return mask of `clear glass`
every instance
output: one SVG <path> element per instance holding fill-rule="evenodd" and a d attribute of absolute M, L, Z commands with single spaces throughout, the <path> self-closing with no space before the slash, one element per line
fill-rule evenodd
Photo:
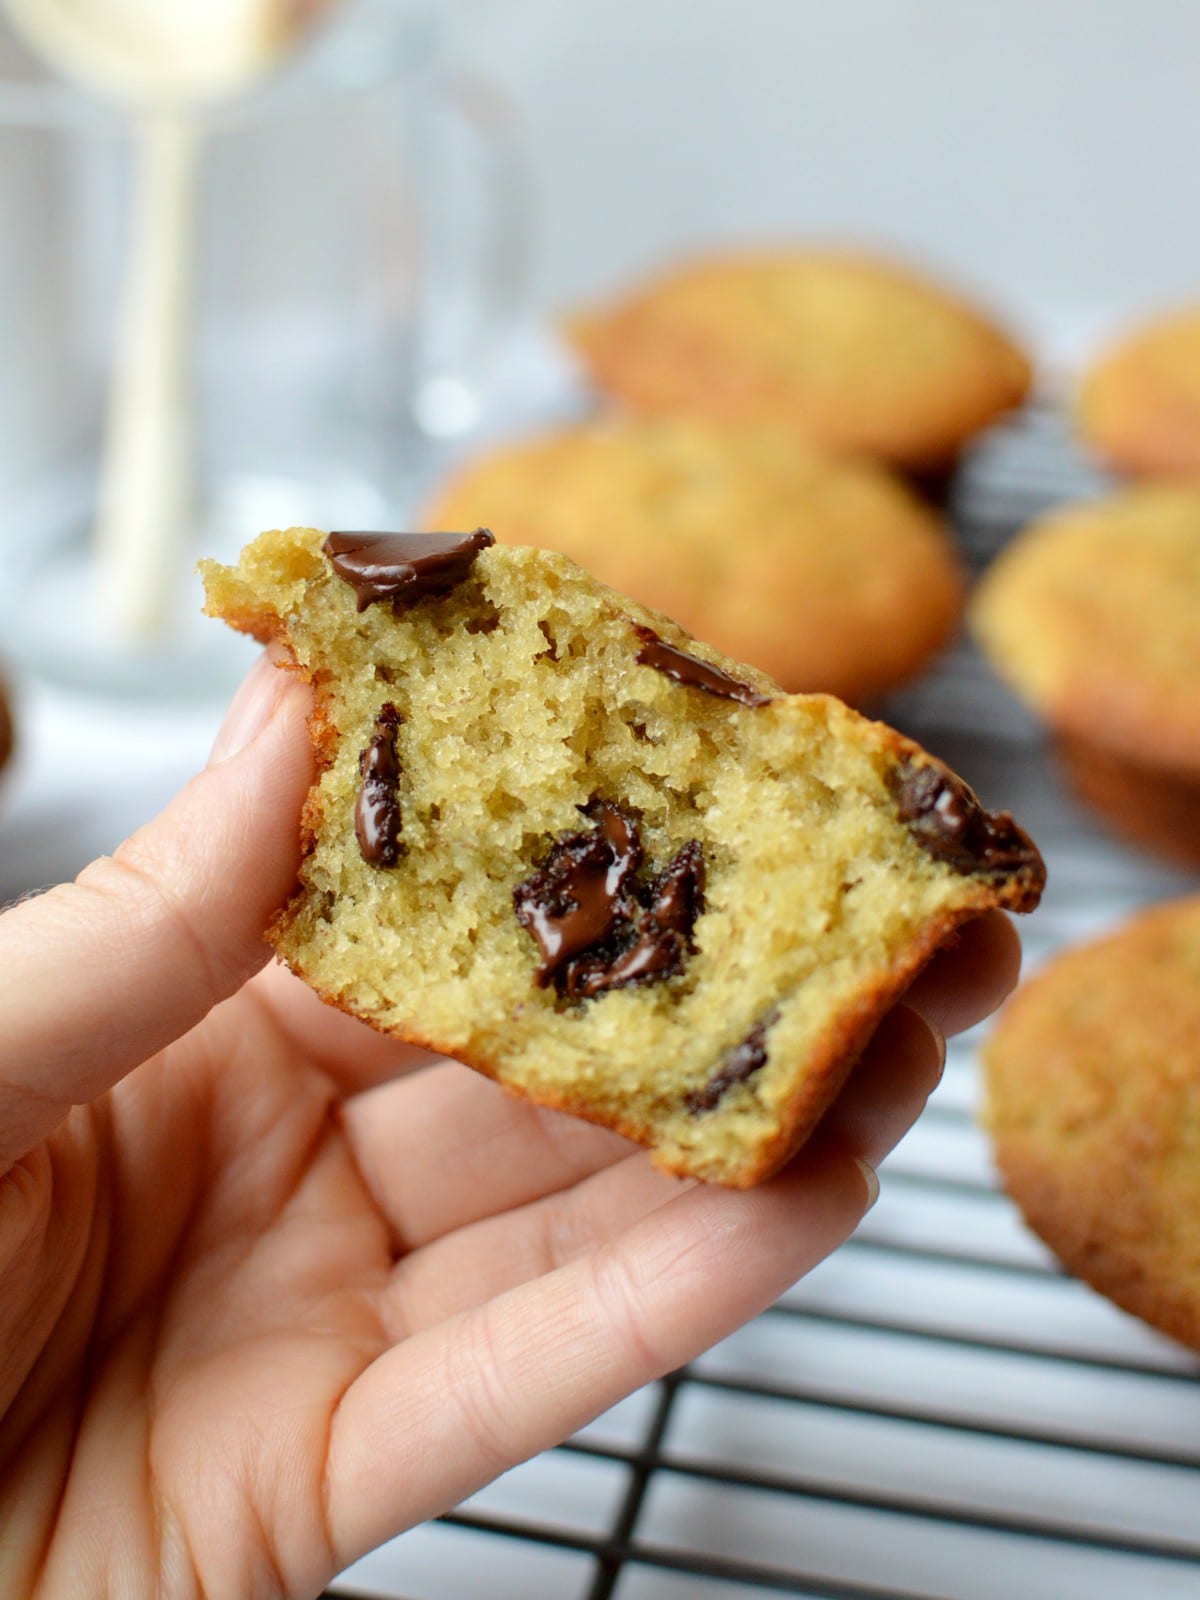
<path fill-rule="evenodd" d="M 136 198 L 137 128 L 118 112 L 56 83 L 0 79 L 0 624 L 5 652 L 39 674 L 111 692 L 149 696 L 225 694 L 246 660 L 219 626 L 201 617 L 195 562 L 202 554 L 229 558 L 259 529 L 296 523 L 342 528 L 399 526 L 408 515 L 430 441 L 472 428 L 490 358 L 521 294 L 527 227 L 520 165 L 502 106 L 483 88 L 448 79 L 441 65 L 436 4 L 358 6 L 252 96 L 202 112 L 191 127 L 196 170 L 188 224 L 187 388 L 190 398 L 187 527 L 170 531 L 170 596 L 165 625 L 151 639 L 121 639 L 98 601 L 93 534 L 106 416 Z M 464 200 L 463 150 L 470 139 L 473 200 Z"/>

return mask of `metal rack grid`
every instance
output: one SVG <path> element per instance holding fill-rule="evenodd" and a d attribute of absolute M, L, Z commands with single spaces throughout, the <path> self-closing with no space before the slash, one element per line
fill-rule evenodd
<path fill-rule="evenodd" d="M 1200 1363 L 1062 1273 L 998 1189 L 976 1120 L 975 1038 L 952 1043 L 945 1078 L 920 1123 L 884 1167 L 882 1198 L 852 1241 L 755 1321 L 686 1369 L 637 1394 L 557 1449 L 520 1467 L 436 1523 L 414 1530 L 357 1565 L 329 1594 L 420 1600 L 749 1600 L 778 1592 L 818 1600 L 1053 1600 L 1196 1600 L 1200 1586 Z M 1147 862 L 1099 831 L 1059 788 L 1035 723 L 998 687 L 966 644 L 918 687 L 893 699 L 886 714 L 959 768 L 991 804 L 1015 810 L 1045 850 L 1051 877 L 1043 907 L 1024 930 L 1027 968 L 1149 901 L 1196 888 L 1195 881 Z M 1100 482 L 1071 451 L 1061 414 L 1043 405 L 990 434 L 963 467 L 949 503 L 969 565 L 979 571 L 1016 528 L 1048 505 L 1094 491 Z"/>

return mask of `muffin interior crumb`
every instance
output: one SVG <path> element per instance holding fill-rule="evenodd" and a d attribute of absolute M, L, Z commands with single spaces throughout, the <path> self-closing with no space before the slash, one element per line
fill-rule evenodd
<path fill-rule="evenodd" d="M 869 1024 L 948 926 L 996 897 L 992 889 L 928 855 L 899 817 L 889 780 L 905 740 L 825 697 L 783 697 L 765 675 L 726 661 L 667 622 L 598 586 L 562 557 L 530 550 L 485 550 L 454 592 L 395 614 L 383 603 L 356 613 L 349 589 L 328 571 L 316 533 L 263 535 L 236 569 L 209 569 L 210 609 L 285 635 L 317 689 L 325 766 L 308 804 L 313 840 L 298 895 L 276 929 L 279 952 L 327 997 L 378 1026 L 458 1055 L 540 1100 L 578 1110 L 652 1143 L 666 1166 L 735 1183 L 761 1173 L 763 1156 L 826 1102 Z M 543 867 L 556 842 L 585 830 L 603 805 L 636 819 L 644 893 L 690 850 L 703 856 L 703 893 L 679 963 L 646 979 L 580 997 L 537 980 L 544 952 L 517 914 L 513 893 Z M 354 823 L 363 780 L 359 756 L 371 747 L 384 706 L 392 706 L 400 851 L 391 867 L 367 862 Z M 746 682 L 768 702 L 754 707 L 685 685 L 637 659 L 647 625 L 672 644 Z M 756 1038 L 764 1060 L 712 1091 L 724 1068 Z"/>

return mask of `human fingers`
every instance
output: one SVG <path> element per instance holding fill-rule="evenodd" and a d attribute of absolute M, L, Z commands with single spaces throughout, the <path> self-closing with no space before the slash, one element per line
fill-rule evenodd
<path fill-rule="evenodd" d="M 1008 915 L 994 909 L 963 925 L 953 940 L 936 953 L 906 992 L 903 1000 L 947 1036 L 961 1032 L 989 1016 L 1015 987 L 1020 972 L 1021 952 L 1020 940 Z"/>
<path fill-rule="evenodd" d="M 381 1033 L 362 1020 L 323 1002 L 316 992 L 280 962 L 270 964 L 254 977 L 249 992 L 267 1009 L 275 1026 L 291 1040 L 298 1054 L 330 1077 L 342 1095 L 355 1095 L 423 1067 L 442 1062 L 445 1058 Z"/>
<path fill-rule="evenodd" d="M 269 957 L 262 933 L 294 881 L 299 857 L 299 810 L 311 777 L 311 751 L 304 724 L 310 707 L 308 691 L 265 657 L 255 666 L 232 705 L 209 765 L 160 815 L 109 856 L 90 864 L 76 880 L 0 915 L 0 968 L 5 974 L 6 1001 L 0 1019 L 0 1171 L 27 1152 L 59 1124 L 72 1105 L 94 1099 L 135 1066 L 195 1025 L 216 1002 L 232 994 Z"/>
<path fill-rule="evenodd" d="M 364 1180 L 390 1226 L 396 1251 L 410 1251 L 498 1212 L 502 1213 L 568 1187 L 631 1153 L 632 1143 L 611 1131 L 507 1095 L 494 1082 L 457 1063 L 448 1061 L 410 1078 L 352 1098 L 341 1107 L 341 1122 Z"/>
<path fill-rule="evenodd" d="M 945 1043 L 940 1031 L 904 1001 L 894 1006 L 882 1020 L 838 1096 L 818 1126 L 815 1137 L 835 1142 L 877 1168 L 913 1124 L 940 1080 L 945 1060 Z"/>
<path fill-rule="evenodd" d="M 342 1110 L 343 1124 L 365 1182 L 390 1225 L 396 1252 L 410 1252 L 491 1217 L 559 1193 L 631 1154 L 631 1143 L 613 1133 L 503 1095 L 494 1083 L 451 1062 L 410 1081 L 389 1085 L 349 1101 Z M 874 1166 L 909 1127 L 938 1081 L 945 1052 L 940 1032 L 903 1003 L 884 1018 L 823 1125 L 833 1131 Z"/>
<path fill-rule="evenodd" d="M 365 1176 L 393 1229 L 398 1248 L 412 1249 L 500 1211 L 506 1211 L 568 1187 L 629 1153 L 629 1144 L 612 1134 L 501 1096 L 491 1082 L 449 1064 L 405 1088 L 385 1087 L 346 1106 L 346 1126 Z M 912 1122 L 937 1081 L 944 1058 L 943 1032 L 961 1031 L 996 1007 L 1015 983 L 1020 963 L 1020 946 L 1008 917 L 992 912 L 963 927 L 956 943 L 935 956 L 896 1008 L 885 1017 L 824 1124 L 874 1164 Z M 403 1164 L 394 1158 L 402 1144 L 408 1154 Z"/>
<path fill-rule="evenodd" d="M 871 1177 L 845 1152 L 829 1149 L 802 1158 L 779 1179 L 758 1189 L 740 1192 L 696 1184 L 599 1249 L 391 1347 L 346 1390 L 332 1418 L 326 1467 L 328 1529 L 335 1558 L 344 1565 L 406 1527 L 442 1511 L 503 1471 L 552 1445 L 633 1390 L 689 1360 L 762 1310 L 848 1237 L 875 1195 Z"/>
<path fill-rule="evenodd" d="M 574 1184 L 452 1231 L 400 1257 L 387 1284 L 378 1292 L 377 1303 L 387 1333 L 391 1339 L 405 1338 L 553 1271 L 609 1242 L 697 1181 L 674 1178 L 653 1167 L 645 1151 L 637 1151 L 610 1162 Z"/>
<path fill-rule="evenodd" d="M 681 1192 L 681 1182 L 656 1171 L 642 1152 L 609 1163 L 574 1184 L 449 1232 L 400 1258 L 380 1302 L 391 1337 L 418 1330 L 552 1270 L 601 1245 Z M 914 1011 L 899 1005 L 885 1018 L 814 1137 L 824 1144 L 834 1144 L 877 1167 L 917 1118 L 941 1074 L 943 1042 Z"/>

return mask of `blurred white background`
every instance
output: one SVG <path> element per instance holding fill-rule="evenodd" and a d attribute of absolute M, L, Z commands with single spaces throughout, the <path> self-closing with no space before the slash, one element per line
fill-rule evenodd
<path fill-rule="evenodd" d="M 1112 316 L 1190 293 L 1200 279 L 1200 216 L 1190 194 L 1193 154 L 1200 146 L 1200 7 L 1163 0 L 830 0 L 437 0 L 451 26 L 450 53 L 501 84 L 520 116 L 535 174 L 540 219 L 533 299 L 542 311 L 606 290 L 670 254 L 733 238 L 767 239 L 813 234 L 888 239 L 980 288 L 1037 331 L 1082 311 Z M 25 56 L 0 23 L 0 75 Z M 412 0 L 376 0 L 382 8 L 413 10 Z"/>
<path fill-rule="evenodd" d="M 751 0 L 477 0 L 458 9 L 459 46 L 505 86 L 525 120 L 538 183 L 542 227 L 535 296 L 543 308 L 604 291 L 667 254 L 730 238 L 767 239 L 807 233 L 887 239 L 947 269 L 1045 336 L 1079 315 L 1116 316 L 1193 292 L 1200 283 L 1200 214 L 1191 197 L 1194 154 L 1200 147 L 1200 7 L 1164 0 Z"/>

